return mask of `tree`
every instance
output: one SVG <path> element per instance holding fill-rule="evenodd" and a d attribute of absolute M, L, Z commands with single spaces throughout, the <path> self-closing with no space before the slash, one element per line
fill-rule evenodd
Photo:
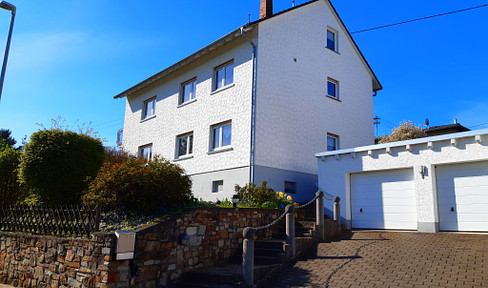
<path fill-rule="evenodd" d="M 393 129 L 389 135 L 383 136 L 379 142 L 379 144 L 400 141 L 408 140 L 425 137 L 427 136 L 426 132 L 420 127 L 416 125 L 411 121 L 404 121 L 400 123 L 399 127 Z"/>
<path fill-rule="evenodd" d="M 0 194 L 1 204 L 15 204 L 20 200 L 21 196 L 21 188 L 20 184 L 18 180 L 18 170 L 20 162 L 21 152 L 17 151 L 11 147 L 7 147 L 0 150 Z"/>
<path fill-rule="evenodd" d="M 0 146 L 1 144 L 9 146 L 13 146 L 18 142 L 12 137 L 11 136 L 11 131 L 7 129 L 0 129 Z"/>
<path fill-rule="evenodd" d="M 80 203 L 83 192 L 87 190 L 88 186 L 87 177 L 95 177 L 104 161 L 104 148 L 100 139 L 96 139 L 87 135 L 59 129 L 51 129 L 47 130 L 41 130 L 32 134 L 29 143 L 25 144 L 24 152 L 21 159 L 20 174 L 21 181 L 29 190 L 38 195 L 41 202 L 53 204 L 76 203 Z"/>
<path fill-rule="evenodd" d="M 105 161 L 97 176 L 89 185 L 89 192 L 83 196 L 83 203 L 88 204 L 100 204 L 105 207 L 146 214 L 159 214 L 165 209 L 174 208 L 191 201 L 192 197 L 191 188 L 191 181 L 189 176 L 185 175 L 183 170 L 179 165 L 173 164 L 166 160 L 157 158 L 147 163 L 145 159 L 141 159 L 119 152 L 109 151 Z"/>

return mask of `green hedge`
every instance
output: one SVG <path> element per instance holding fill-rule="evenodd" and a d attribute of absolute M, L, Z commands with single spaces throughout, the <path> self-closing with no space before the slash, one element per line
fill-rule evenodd
<path fill-rule="evenodd" d="M 70 131 L 64 131 L 60 129 L 51 129 L 36 132 L 31 135 L 29 143 L 26 144 L 22 158 L 20 172 L 21 180 L 30 191 L 38 195 L 41 202 L 52 204 L 71 204 L 80 202 L 82 194 L 88 187 L 88 183 L 87 179 L 95 177 L 104 160 L 104 148 L 101 141 L 92 137 Z"/>
<path fill-rule="evenodd" d="M 18 170 L 21 156 L 21 152 L 17 151 L 11 147 L 6 146 L 0 149 L 0 199 L 2 204 L 15 204 L 20 200 L 21 196 L 21 191 L 20 184 L 18 180 Z"/>

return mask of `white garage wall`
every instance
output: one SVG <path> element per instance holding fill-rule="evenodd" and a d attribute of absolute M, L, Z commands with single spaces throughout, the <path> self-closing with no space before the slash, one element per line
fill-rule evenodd
<path fill-rule="evenodd" d="M 413 168 L 416 194 L 417 208 L 418 232 L 437 232 L 439 228 L 439 222 L 437 200 L 435 166 L 438 165 L 482 161 L 488 160 L 488 129 L 479 130 L 417 139 L 405 141 L 320 153 L 315 155 L 318 159 L 319 188 L 329 194 L 341 197 L 341 216 L 351 229 L 351 197 L 350 184 L 351 173 L 358 173 L 370 171 L 378 171 L 396 169 Z M 332 210 L 332 204 L 326 201 L 326 210 Z M 422 167 L 426 167 L 424 177 L 421 173 Z"/>

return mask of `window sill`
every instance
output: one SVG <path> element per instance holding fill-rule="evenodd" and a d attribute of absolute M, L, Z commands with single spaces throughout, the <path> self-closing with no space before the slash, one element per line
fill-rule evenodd
<path fill-rule="evenodd" d="M 183 107 L 197 101 L 196 97 L 195 99 L 190 100 L 186 102 L 182 103 L 177 106 L 177 108 Z"/>
<path fill-rule="evenodd" d="M 233 147 L 225 147 L 221 148 L 218 148 L 211 151 L 208 151 L 207 154 L 210 154 L 208 155 L 219 153 L 233 150 Z"/>
<path fill-rule="evenodd" d="M 233 84 L 230 84 L 221 88 L 218 89 L 211 92 L 210 95 L 212 95 L 220 92 L 226 90 L 235 86 L 235 83 L 231 83 Z"/>
<path fill-rule="evenodd" d="M 338 51 L 330 49 L 331 48 L 325 47 L 326 49 L 339 55 L 341 54 L 338 52 Z"/>
<path fill-rule="evenodd" d="M 339 102 L 343 102 L 341 100 L 337 98 L 332 96 L 326 95 L 326 97 Z"/>
<path fill-rule="evenodd" d="M 176 162 L 185 160 L 193 158 L 193 155 L 184 155 L 186 156 L 182 156 L 178 158 L 173 159 L 173 162 Z"/>
<path fill-rule="evenodd" d="M 156 115 L 153 115 L 151 116 L 141 120 L 140 123 L 147 121 L 156 117 Z"/>

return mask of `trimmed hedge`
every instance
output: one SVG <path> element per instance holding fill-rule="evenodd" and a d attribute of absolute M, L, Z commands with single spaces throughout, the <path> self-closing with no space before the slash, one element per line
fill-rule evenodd
<path fill-rule="evenodd" d="M 101 140 L 86 135 L 59 129 L 52 129 L 48 130 L 43 130 L 33 133 L 25 147 L 21 162 L 20 174 L 21 180 L 29 190 L 38 195 L 41 203 L 58 204 L 69 204 L 80 203 L 82 194 L 88 187 L 88 183 L 87 178 L 95 177 L 101 166 L 103 164 L 105 152 Z"/>
<path fill-rule="evenodd" d="M 18 180 L 18 170 L 21 156 L 21 152 L 17 151 L 12 147 L 0 148 L 0 199 L 2 204 L 15 204 L 20 200 L 21 196 L 21 188 L 20 184 Z"/>

